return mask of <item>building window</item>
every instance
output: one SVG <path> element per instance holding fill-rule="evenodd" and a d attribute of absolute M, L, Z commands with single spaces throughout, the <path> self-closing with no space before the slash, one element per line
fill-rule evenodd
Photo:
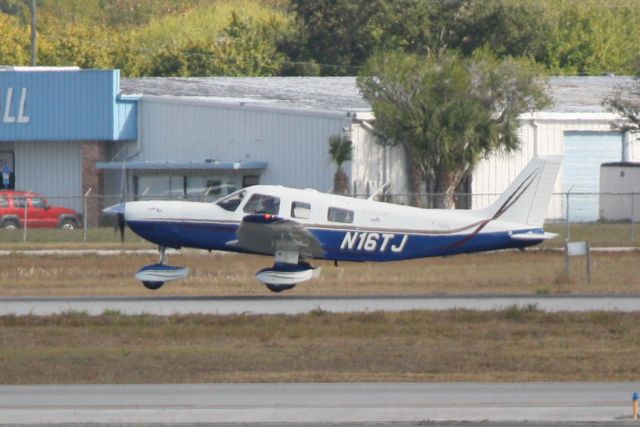
<path fill-rule="evenodd" d="M 353 223 L 354 215 L 353 211 L 340 208 L 330 207 L 328 210 L 327 220 L 332 222 L 349 223 Z"/>
<path fill-rule="evenodd" d="M 184 176 L 160 175 L 141 175 L 137 177 L 137 196 L 150 196 L 168 198 L 184 198 Z"/>
<path fill-rule="evenodd" d="M 279 210 L 280 200 L 279 198 L 267 195 L 259 194 L 253 194 L 242 210 L 246 213 L 256 213 L 277 214 Z"/>
<path fill-rule="evenodd" d="M 15 189 L 14 155 L 14 151 L 0 151 L 0 188 L 5 189 Z"/>
<path fill-rule="evenodd" d="M 291 217 L 295 218 L 306 219 L 310 219 L 311 209 L 311 205 L 308 203 L 293 201 L 291 209 Z"/>
<path fill-rule="evenodd" d="M 230 177 L 217 177 L 195 176 L 186 176 L 186 184 L 187 198 L 192 199 L 203 199 L 207 201 L 211 201 L 216 200 L 231 193 L 235 192 L 237 188 L 234 179 Z"/>
<path fill-rule="evenodd" d="M 259 176 L 255 175 L 244 175 L 242 181 L 242 187 L 245 188 L 251 186 L 260 184 L 259 183 Z"/>
<path fill-rule="evenodd" d="M 236 176 L 212 175 L 180 175 L 168 174 L 164 175 L 156 174 L 141 174 L 134 177 L 134 190 L 137 196 L 148 197 L 158 197 L 172 199 L 185 199 L 197 201 L 214 201 L 236 191 L 238 178 Z"/>

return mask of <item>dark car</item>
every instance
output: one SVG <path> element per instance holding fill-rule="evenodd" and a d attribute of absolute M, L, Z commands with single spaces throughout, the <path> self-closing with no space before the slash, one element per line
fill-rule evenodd
<path fill-rule="evenodd" d="M 52 228 L 73 229 L 82 227 L 82 215 L 70 208 L 51 206 L 43 196 L 37 193 L 18 191 L 0 191 L 0 227 L 7 229 L 16 229 L 24 226 L 26 213 L 26 222 L 28 228 Z"/>

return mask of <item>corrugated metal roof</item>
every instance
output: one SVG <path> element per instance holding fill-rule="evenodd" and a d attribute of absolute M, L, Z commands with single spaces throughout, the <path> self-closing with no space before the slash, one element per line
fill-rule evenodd
<path fill-rule="evenodd" d="M 370 111 L 370 106 L 361 96 L 356 86 L 354 77 L 251 77 L 243 78 L 221 77 L 210 77 L 206 78 L 154 78 L 122 79 L 121 84 L 122 93 L 150 95 L 186 97 L 203 97 L 218 101 L 226 101 L 237 103 L 268 105 L 284 107 L 347 112 Z"/>
<path fill-rule="evenodd" d="M 369 105 L 362 97 L 357 88 L 355 77 L 242 77 L 156 78 L 121 79 L 121 87 L 122 93 L 182 97 L 197 97 L 219 101 L 284 107 L 347 112 L 365 112 L 371 110 Z M 615 76 L 573 76 L 571 77 L 551 77 L 549 83 L 550 93 L 556 104 L 543 111 L 567 113 L 576 112 L 594 113 L 603 111 L 602 102 L 615 88 L 632 82 L 632 78 Z"/>

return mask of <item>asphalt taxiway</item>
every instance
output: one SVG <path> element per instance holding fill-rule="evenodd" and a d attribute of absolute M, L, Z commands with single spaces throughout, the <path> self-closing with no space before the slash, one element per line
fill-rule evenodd
<path fill-rule="evenodd" d="M 172 423 L 375 423 L 441 421 L 543 422 L 609 422 L 631 420 L 631 396 L 638 383 L 359 383 L 343 384 L 181 384 L 159 385 L 64 385 L 0 386 L 0 424 L 145 423 L 165 424 Z"/>
<path fill-rule="evenodd" d="M 436 310 L 466 309 L 473 310 L 499 310 L 512 307 L 530 307 L 549 312 L 609 311 L 628 312 L 640 311 L 640 295 L 608 296 L 604 295 L 528 296 L 515 296 L 511 295 L 497 296 L 470 295 L 466 296 L 435 296 L 410 295 L 402 296 L 333 297 L 329 296 L 315 297 L 289 296 L 187 297 L 30 297 L 0 298 L 0 315 L 48 315 L 74 311 L 96 316 L 110 310 L 131 315 L 142 314 L 163 315 L 186 314 L 215 314 L 220 315 L 243 314 L 300 314 L 319 310 L 336 313 L 385 311 Z"/>

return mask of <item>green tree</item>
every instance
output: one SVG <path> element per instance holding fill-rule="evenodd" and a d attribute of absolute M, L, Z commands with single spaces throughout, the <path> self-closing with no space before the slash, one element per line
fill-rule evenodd
<path fill-rule="evenodd" d="M 308 61 L 319 64 L 319 69 L 322 75 L 355 75 L 358 69 L 376 50 L 399 49 L 414 51 L 428 49 L 433 39 L 430 32 L 429 22 L 432 15 L 441 8 L 440 3 L 451 3 L 451 1 L 441 2 L 406 0 L 292 0 L 291 10 L 298 19 L 298 32 L 283 45 L 284 52 L 297 61 Z"/>
<path fill-rule="evenodd" d="M 19 19 L 13 16 L 0 13 L 0 64 L 5 65 L 28 65 L 30 58 L 30 29 L 20 24 Z"/>
<path fill-rule="evenodd" d="M 278 22 L 273 20 L 257 21 L 249 17 L 242 17 L 233 11 L 227 26 L 211 40 L 206 39 L 178 41 L 153 53 L 139 71 L 142 75 L 167 76 L 266 76 L 277 75 L 284 61 L 284 56 L 277 51 L 277 42 L 281 30 Z"/>
<path fill-rule="evenodd" d="M 336 163 L 337 169 L 334 175 L 334 179 L 333 192 L 337 194 L 349 194 L 349 179 L 342 166 L 346 161 L 350 161 L 352 158 L 352 141 L 344 135 L 333 135 L 329 137 L 329 151 L 332 161 Z"/>
<path fill-rule="evenodd" d="M 74 65 L 84 68 L 110 68 L 112 64 L 110 53 L 112 46 L 109 40 L 109 31 L 102 26 L 88 26 L 81 24 L 70 24 L 65 26 L 62 32 L 51 35 L 43 31 L 43 35 L 47 36 L 39 53 L 39 61 L 41 65 Z"/>
<path fill-rule="evenodd" d="M 463 58 L 457 53 L 447 50 L 425 56 L 395 52 L 373 56 L 356 81 L 364 97 L 371 105 L 376 117 L 376 128 L 391 144 L 400 144 L 405 148 L 410 164 L 410 180 L 413 193 L 421 192 L 424 180 L 432 191 L 446 195 L 433 201 L 434 207 L 453 207 L 453 191 L 481 159 L 499 150 L 509 151 L 517 148 L 519 143 L 517 136 L 518 117 L 521 113 L 548 105 L 550 101 L 536 70 L 529 61 L 511 58 L 499 60 L 485 52 L 480 52 L 469 58 Z"/>
<path fill-rule="evenodd" d="M 439 50 L 446 47 L 459 50 L 468 56 L 478 49 L 486 46 L 498 56 L 526 56 L 538 59 L 544 56 L 546 40 L 551 27 L 546 18 L 546 5 L 516 0 L 454 0 L 432 1 L 398 0 L 345 0 L 338 2 L 331 0 L 292 0 L 292 9 L 298 18 L 300 27 L 299 33 L 295 41 L 287 46 L 291 56 L 320 63 L 324 74 L 351 74 L 375 52 L 394 50 L 415 53 L 425 53 Z"/>
<path fill-rule="evenodd" d="M 615 130 L 636 134 L 640 133 L 640 55 L 636 58 L 635 65 L 635 76 L 632 81 L 615 89 L 613 92 L 608 95 L 603 104 L 606 110 L 617 114 L 623 119 L 613 123 L 611 127 Z"/>
<path fill-rule="evenodd" d="M 497 57 L 520 56 L 532 58 L 538 61 L 544 58 L 550 34 L 553 28 L 553 24 L 549 17 L 550 4 L 543 2 L 526 2 L 519 0 L 484 0 L 461 2 L 455 12 L 455 19 L 450 20 L 449 29 L 445 41 L 449 47 L 458 49 L 466 56 L 471 56 L 476 49 L 487 48 Z M 440 23 L 436 25 L 445 29 L 447 23 Z"/>

